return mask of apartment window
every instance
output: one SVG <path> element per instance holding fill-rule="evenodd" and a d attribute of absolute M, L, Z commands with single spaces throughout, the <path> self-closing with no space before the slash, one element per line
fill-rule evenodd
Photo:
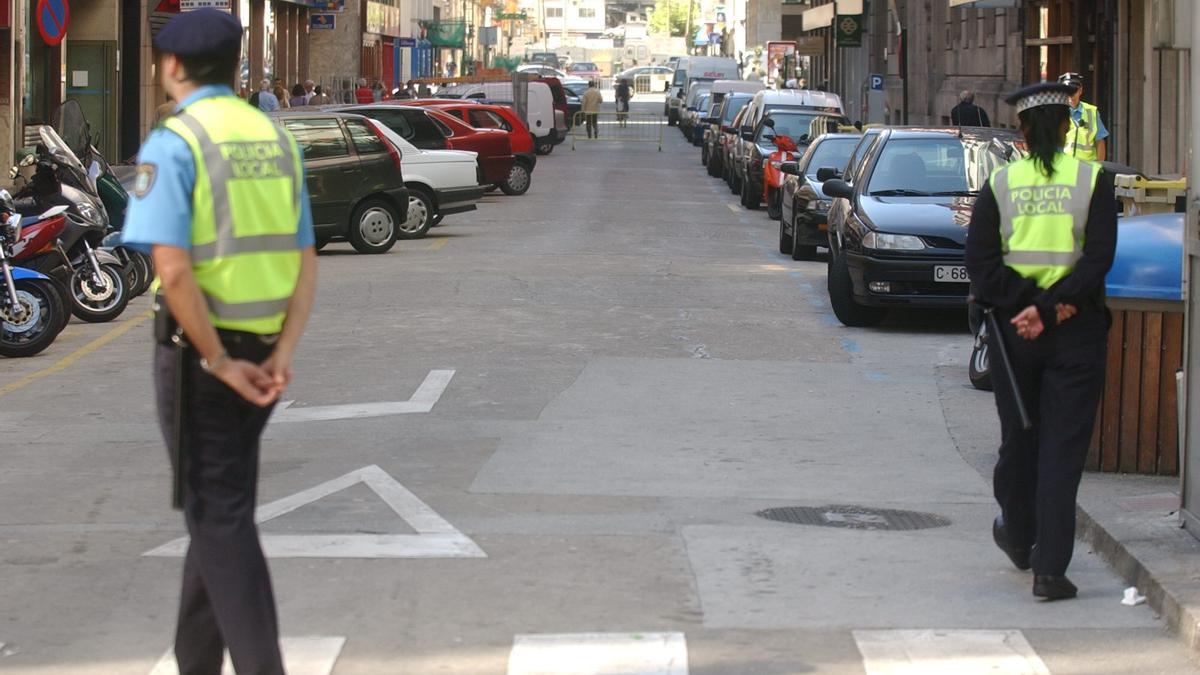
<path fill-rule="evenodd" d="M 563 18 L 563 9 L 560 7 L 547 7 L 545 10 L 547 18 Z"/>
<path fill-rule="evenodd" d="M 579 18 L 596 18 L 596 12 L 595 8 L 579 8 L 578 13 Z"/>

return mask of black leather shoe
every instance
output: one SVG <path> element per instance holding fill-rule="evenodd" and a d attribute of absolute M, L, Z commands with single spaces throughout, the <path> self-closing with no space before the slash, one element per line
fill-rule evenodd
<path fill-rule="evenodd" d="M 1075 598 L 1077 594 L 1077 588 L 1065 575 L 1034 575 L 1033 595 L 1048 600 L 1055 600 Z"/>
<path fill-rule="evenodd" d="M 1017 569 L 1023 571 L 1029 570 L 1031 566 L 1030 560 L 1031 552 L 1029 549 L 1018 549 L 1010 547 L 1003 521 L 1002 516 L 997 516 L 993 523 L 993 537 L 996 544 L 1008 557 Z"/>

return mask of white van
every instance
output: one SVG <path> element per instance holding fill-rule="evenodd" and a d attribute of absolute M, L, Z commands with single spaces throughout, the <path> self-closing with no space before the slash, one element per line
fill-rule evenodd
<path fill-rule="evenodd" d="M 729 80 L 738 78 L 737 62 L 733 58 L 717 57 L 686 57 L 680 59 L 667 94 L 665 109 L 669 125 L 675 125 L 679 122 L 684 97 L 696 81 L 713 82 L 719 80 Z"/>
<path fill-rule="evenodd" d="M 528 101 L 526 117 L 526 123 L 534 139 L 540 154 L 547 154 L 541 151 L 547 146 L 553 146 L 565 140 L 568 131 L 565 116 L 562 112 L 555 109 L 552 91 L 547 83 L 533 81 L 528 83 Z M 461 99 L 482 99 L 498 104 L 512 106 L 514 99 L 512 82 L 493 82 L 491 83 L 461 84 L 439 91 L 438 97 Z"/>
<path fill-rule="evenodd" d="M 765 84 L 761 81 L 735 80 L 717 80 L 712 83 L 710 90 L 710 97 L 708 102 L 710 111 L 715 112 L 720 104 L 729 93 L 743 93 L 754 94 L 765 89 Z"/>

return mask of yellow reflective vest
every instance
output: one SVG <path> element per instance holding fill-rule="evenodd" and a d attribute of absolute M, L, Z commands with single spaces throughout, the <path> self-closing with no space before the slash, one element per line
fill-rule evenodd
<path fill-rule="evenodd" d="M 290 136 L 263 114 L 232 95 L 200 99 L 166 121 L 165 126 L 185 140 L 192 152 L 196 167 L 191 235 L 191 255 L 195 277 L 207 303 L 211 321 L 218 328 L 265 334 L 279 333 L 300 273 L 300 252 L 297 235 L 301 210 L 303 170 L 300 153 Z"/>
<path fill-rule="evenodd" d="M 1094 161 L 1098 159 L 1096 137 L 1099 131 L 1100 123 L 1098 108 L 1090 103 L 1080 102 L 1082 120 L 1077 123 L 1072 112 L 1064 149 L 1066 154 L 1079 159 Z"/>
<path fill-rule="evenodd" d="M 1100 170 L 1100 165 L 1061 154 L 1055 156 L 1053 177 L 1047 177 L 1031 156 L 995 170 L 989 180 L 999 208 L 1004 263 L 1025 277 L 1035 280 L 1040 288 L 1048 288 L 1069 274 L 1082 256 L 1085 232 L 1092 196 Z"/>

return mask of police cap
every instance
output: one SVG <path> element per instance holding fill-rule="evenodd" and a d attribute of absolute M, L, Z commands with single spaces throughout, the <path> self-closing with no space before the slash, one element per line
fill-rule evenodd
<path fill-rule="evenodd" d="M 1048 81 L 1023 87 L 1005 97 L 1005 102 L 1016 107 L 1018 113 L 1036 107 L 1048 105 L 1057 105 L 1070 106 L 1070 96 L 1074 94 L 1076 88 L 1063 84 Z"/>
<path fill-rule="evenodd" d="M 1058 78 L 1058 82 L 1074 88 L 1079 88 L 1083 86 L 1083 76 L 1076 72 L 1068 72 L 1063 74 Z"/>
<path fill-rule="evenodd" d="M 243 29 L 240 20 L 229 13 L 211 8 L 203 8 L 178 14 L 167 22 L 154 39 L 153 44 L 157 50 L 183 57 L 226 56 L 240 52 Z"/>

